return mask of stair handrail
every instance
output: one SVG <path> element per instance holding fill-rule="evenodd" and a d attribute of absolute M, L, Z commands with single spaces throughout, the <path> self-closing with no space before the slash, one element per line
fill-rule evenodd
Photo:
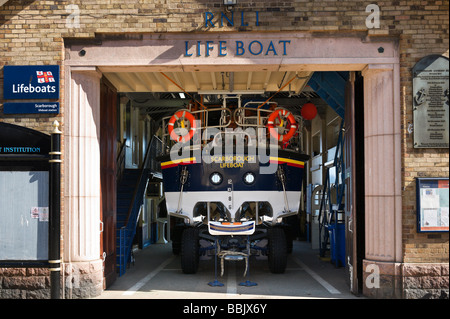
<path fill-rule="evenodd" d="M 120 242 L 123 243 L 128 234 L 136 227 L 137 220 L 140 206 L 142 205 L 141 200 L 137 201 L 138 197 L 143 198 L 145 191 L 147 183 L 147 179 L 143 178 L 148 170 L 148 164 L 150 157 L 151 145 L 153 141 L 153 137 L 147 145 L 146 153 L 143 161 L 141 164 L 139 177 L 136 183 L 131 203 L 127 213 L 127 217 L 124 225 L 120 229 Z M 121 254 L 123 257 L 121 268 L 119 271 L 119 275 L 122 275 L 124 273 L 124 269 L 130 257 L 132 241 L 131 239 L 130 242 L 126 247 L 121 247 L 123 254 Z"/>
<path fill-rule="evenodd" d="M 127 138 L 123 139 L 123 140 L 118 153 L 116 160 L 116 165 L 117 169 L 116 178 L 117 183 L 121 180 L 125 166 L 125 156 L 126 144 Z"/>
<path fill-rule="evenodd" d="M 319 245 L 320 257 L 324 257 L 325 252 L 328 239 L 328 233 L 327 229 L 328 223 L 328 213 L 329 215 L 331 204 L 330 206 L 329 177 L 329 168 L 327 168 L 326 173 L 326 179 L 324 185 L 322 189 L 322 193 L 319 211 L 318 222 L 319 220 Z M 328 205 L 328 211 L 325 207 L 327 201 Z M 321 233 L 324 231 L 324 234 Z M 324 230 L 325 227 L 325 232 Z"/>
<path fill-rule="evenodd" d="M 333 166 L 337 167 L 336 168 L 336 174 L 337 182 L 335 186 L 336 190 L 336 204 L 339 208 L 342 203 L 343 196 L 345 195 L 345 184 L 343 180 L 345 180 L 345 172 L 344 149 L 344 121 L 342 119 L 339 133 L 337 146 L 335 154 L 334 162 Z M 335 225 L 338 221 L 338 217 L 334 215 L 334 219 Z M 340 174 L 343 178 L 342 184 L 339 179 Z"/>
<path fill-rule="evenodd" d="M 326 168 L 326 179 L 322 190 L 322 194 L 319 212 L 319 248 L 321 257 L 323 257 L 325 252 L 328 238 L 327 228 L 332 220 L 335 225 L 338 221 L 337 214 L 333 209 L 333 205 L 331 195 L 331 187 L 330 183 L 329 170 L 331 167 L 336 167 L 336 176 L 337 180 L 336 191 L 336 197 L 337 205 L 341 205 L 345 190 L 345 184 L 339 184 L 339 173 L 342 169 L 342 176 L 345 176 L 344 149 L 344 119 L 341 122 L 337 145 L 332 166 Z M 322 242 L 322 231 L 325 227 L 324 242 Z M 325 209 L 326 202 L 328 205 L 328 210 Z"/>
<path fill-rule="evenodd" d="M 125 225 L 127 225 L 129 221 L 130 216 L 134 207 L 133 203 L 134 204 L 138 195 L 140 186 L 143 181 L 144 171 L 145 173 L 148 160 L 149 158 L 151 141 L 150 143 L 149 141 L 145 156 L 140 168 L 139 169 L 140 171 L 138 180 L 135 186 L 135 190 L 133 194 L 132 201 L 128 210 L 127 214 L 127 218 L 125 222 Z"/>

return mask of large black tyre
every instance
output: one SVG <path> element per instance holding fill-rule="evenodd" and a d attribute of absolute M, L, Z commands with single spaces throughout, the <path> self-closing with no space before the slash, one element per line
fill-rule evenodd
<path fill-rule="evenodd" d="M 194 274 L 198 271 L 199 257 L 199 240 L 198 229 L 194 228 L 185 228 L 182 234 L 181 247 L 181 266 L 183 273 L 188 274 Z"/>
<path fill-rule="evenodd" d="M 293 250 L 293 231 L 291 226 L 287 224 L 283 224 L 275 227 L 280 227 L 285 233 L 287 249 L 287 254 L 291 254 Z"/>
<path fill-rule="evenodd" d="M 182 234 L 186 226 L 183 224 L 177 224 L 179 225 L 175 225 L 173 229 L 171 234 L 172 246 L 172 251 L 174 255 L 179 255 L 181 252 L 181 250 Z"/>
<path fill-rule="evenodd" d="M 285 233 L 283 229 L 279 227 L 275 227 L 268 230 L 268 256 L 269 270 L 273 273 L 277 274 L 280 273 L 284 273 L 286 268 L 287 262 L 287 243 Z"/>

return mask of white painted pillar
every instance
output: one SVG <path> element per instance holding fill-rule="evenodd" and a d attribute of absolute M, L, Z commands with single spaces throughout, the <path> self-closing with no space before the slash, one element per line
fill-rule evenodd
<path fill-rule="evenodd" d="M 102 261 L 100 253 L 100 230 L 101 196 L 100 173 L 100 85 L 101 73 L 94 67 L 83 68 L 72 67 L 67 69 L 65 74 L 67 86 L 65 100 L 65 150 L 64 154 L 65 174 L 64 180 L 65 186 L 64 238 L 64 254 L 65 288 L 69 288 L 70 293 L 78 298 L 92 297 L 100 294 L 103 286 L 103 278 Z"/>
<path fill-rule="evenodd" d="M 400 97 L 399 68 L 397 64 L 390 65 L 368 65 L 363 72 L 364 80 L 364 99 L 365 175 L 365 244 L 366 260 L 397 263 L 402 261 L 402 233 L 401 180 L 401 144 Z"/>
<path fill-rule="evenodd" d="M 65 171 L 68 176 L 65 180 L 67 216 L 65 220 L 65 226 L 68 231 L 69 237 L 65 242 L 65 252 L 70 252 L 70 261 L 84 261 L 100 259 L 100 195 L 101 191 L 100 184 L 100 82 L 101 74 L 93 68 L 77 70 L 72 68 L 70 84 L 70 103 L 66 109 L 66 114 L 68 121 L 65 131 L 66 151 Z"/>

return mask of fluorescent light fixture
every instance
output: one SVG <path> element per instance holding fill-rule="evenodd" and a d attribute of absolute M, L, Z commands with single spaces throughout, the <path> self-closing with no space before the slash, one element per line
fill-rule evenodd
<path fill-rule="evenodd" d="M 227 6 L 237 5 L 235 4 L 237 4 L 237 0 L 223 0 L 223 4 Z"/>
<path fill-rule="evenodd" d="M 198 94 L 209 95 L 243 95 L 247 94 L 256 95 L 261 95 L 265 93 L 265 91 L 263 90 L 239 90 L 235 91 L 221 90 L 202 90 L 198 91 Z"/>
<path fill-rule="evenodd" d="M 185 99 L 185 94 L 183 93 L 179 93 L 179 95 L 181 99 Z"/>

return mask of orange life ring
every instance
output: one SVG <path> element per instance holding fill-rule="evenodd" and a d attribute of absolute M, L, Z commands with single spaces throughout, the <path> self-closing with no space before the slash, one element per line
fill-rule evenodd
<path fill-rule="evenodd" d="M 295 119 L 292 113 L 287 110 L 283 108 L 276 108 L 270 115 L 267 123 L 270 133 L 277 141 L 285 143 L 291 139 L 295 135 L 297 128 L 297 124 Z M 290 124 L 289 131 L 285 134 L 279 134 L 275 126 L 274 122 L 276 118 L 280 116 L 280 115 L 288 121 L 287 128 Z"/>
<path fill-rule="evenodd" d="M 195 117 L 187 110 L 179 110 L 173 115 L 169 121 L 168 126 L 168 131 L 170 135 L 170 136 L 174 141 L 183 143 L 189 141 L 193 136 L 195 132 L 196 128 Z M 175 132 L 174 128 L 175 122 L 181 120 L 181 125 L 184 126 L 184 119 L 188 120 L 190 125 L 189 132 L 184 135 L 179 135 Z"/>

